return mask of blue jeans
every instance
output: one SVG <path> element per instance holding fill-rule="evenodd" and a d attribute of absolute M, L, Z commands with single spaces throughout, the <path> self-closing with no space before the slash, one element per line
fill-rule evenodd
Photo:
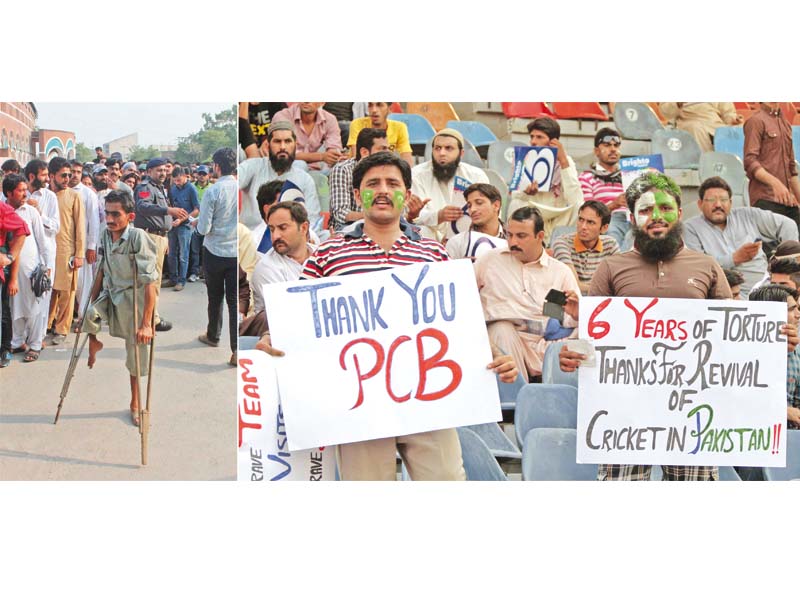
<path fill-rule="evenodd" d="M 169 276 L 172 281 L 176 283 L 185 284 L 188 270 L 190 244 L 193 229 L 188 226 L 181 225 L 170 230 L 168 235 L 169 243 L 168 264 Z"/>
<path fill-rule="evenodd" d="M 196 230 L 193 230 L 191 238 L 189 257 L 189 261 L 188 274 L 191 275 L 199 276 L 201 267 L 201 255 L 204 237 L 196 232 Z"/>

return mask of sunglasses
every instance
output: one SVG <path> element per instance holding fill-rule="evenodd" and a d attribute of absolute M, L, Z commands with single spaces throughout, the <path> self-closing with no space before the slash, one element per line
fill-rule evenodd
<path fill-rule="evenodd" d="M 597 141 L 597 144 L 609 144 L 616 143 L 617 145 L 621 145 L 621 138 L 617 136 L 613 136 L 607 135 Z"/>

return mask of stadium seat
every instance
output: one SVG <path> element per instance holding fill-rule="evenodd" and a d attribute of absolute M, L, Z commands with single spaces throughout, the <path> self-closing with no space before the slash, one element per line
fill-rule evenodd
<path fill-rule="evenodd" d="M 701 182 L 713 176 L 721 177 L 731 186 L 733 193 L 733 207 L 744 206 L 744 191 L 747 184 L 747 180 L 742 162 L 740 158 L 733 154 L 713 151 L 715 152 L 705 152 L 701 154 L 699 169 L 699 179 Z"/>
<path fill-rule="evenodd" d="M 556 102 L 551 103 L 553 112 L 557 119 L 581 119 L 603 121 L 608 121 L 609 119 L 598 102 L 566 102 L 564 103 Z"/>
<path fill-rule="evenodd" d="M 483 158 L 487 156 L 488 147 L 491 143 L 497 140 L 496 136 L 485 124 L 478 121 L 463 121 L 453 120 L 447 122 L 446 126 L 460 132 L 464 137 L 468 141 L 476 147 Z"/>
<path fill-rule="evenodd" d="M 700 160 L 701 150 L 695 138 L 687 132 L 679 129 L 665 129 L 654 132 L 651 144 L 651 154 L 662 154 L 664 169 L 698 169 Z"/>
<path fill-rule="evenodd" d="M 487 446 L 477 433 L 465 427 L 458 427 L 457 431 L 461 445 L 464 467 L 468 481 L 506 481 L 507 477 Z"/>
<path fill-rule="evenodd" d="M 593 481 L 597 479 L 597 464 L 577 464 L 576 459 L 576 429 L 544 428 L 530 430 L 524 440 L 522 463 L 522 480 L 527 481 Z"/>
<path fill-rule="evenodd" d="M 479 168 L 484 168 L 485 166 L 476 148 L 467 140 L 465 140 L 464 149 L 464 156 L 460 159 L 466 163 Z M 424 160 L 427 161 L 431 160 L 432 156 L 432 138 L 426 142 L 424 150 Z"/>
<path fill-rule="evenodd" d="M 721 466 L 718 468 L 719 474 L 719 481 L 741 481 L 741 479 L 735 470 L 732 466 Z"/>
<path fill-rule="evenodd" d="M 557 227 L 552 231 L 550 239 L 552 244 L 552 241 L 566 234 L 576 234 L 576 225 L 566 225 Z"/>
<path fill-rule="evenodd" d="M 545 102 L 502 102 L 501 105 L 504 115 L 508 118 L 535 118 L 545 116 L 553 117 L 554 115 Z"/>
<path fill-rule="evenodd" d="M 408 129 L 410 144 L 422 146 L 434 136 L 435 131 L 431 124 L 422 116 L 416 114 L 398 113 L 399 114 L 391 113 L 388 118 L 391 120 L 399 121 L 405 123 Z"/>
<path fill-rule="evenodd" d="M 733 154 L 743 160 L 744 138 L 743 126 L 727 126 L 725 127 L 719 127 L 715 130 L 714 137 L 714 151 Z"/>
<path fill-rule="evenodd" d="M 613 114 L 615 127 L 621 134 L 623 138 L 633 140 L 651 140 L 654 133 L 665 128 L 651 107 L 644 103 L 634 102 L 619 102 L 614 105 Z"/>
<path fill-rule="evenodd" d="M 772 467 L 764 467 L 764 479 L 768 481 L 784 481 L 800 479 L 800 430 L 786 430 L 784 434 L 786 437 L 786 468 Z"/>
<path fill-rule="evenodd" d="M 484 442 L 492 453 L 494 457 L 521 459 L 521 453 L 519 449 L 512 440 L 508 437 L 497 423 L 486 423 L 488 424 L 473 425 L 466 427 L 475 432 Z"/>
<path fill-rule="evenodd" d="M 796 161 L 800 161 L 800 126 L 793 126 L 792 130 L 793 148 Z"/>
<path fill-rule="evenodd" d="M 329 209 L 330 192 L 328 178 L 327 176 L 319 171 L 309 169 L 308 171 L 307 171 L 312 178 L 314 180 L 320 205 L 321 211 L 328 211 Z"/>
<path fill-rule="evenodd" d="M 428 120 L 437 132 L 447 126 L 448 121 L 458 121 L 459 118 L 452 105 L 446 102 L 408 102 L 406 105 L 406 113 L 411 113 L 420 115 Z"/>
<path fill-rule="evenodd" d="M 400 103 L 396 102 L 392 102 L 390 106 L 390 112 L 395 114 L 399 114 L 404 112 L 402 107 Z"/>
<path fill-rule="evenodd" d="M 543 384 L 527 384 L 518 392 L 514 421 L 517 440 L 520 446 L 529 430 L 539 428 L 570 428 L 575 429 L 577 425 L 577 388 L 568 385 L 558 384 Z"/>
<path fill-rule="evenodd" d="M 498 389 L 500 400 L 501 410 L 512 411 L 515 409 L 517 396 L 520 390 L 526 385 L 528 385 L 520 373 L 514 383 L 508 384 L 501 382 L 498 376 Z"/>
<path fill-rule="evenodd" d="M 487 153 L 487 162 L 488 168 L 498 173 L 508 185 L 510 183 L 513 175 L 514 161 L 514 148 L 518 146 L 524 146 L 527 144 L 512 141 L 498 140 L 490 144 Z"/>
<path fill-rule="evenodd" d="M 508 186 L 501 176 L 495 171 L 491 169 L 483 169 L 488 178 L 490 184 L 497 188 L 502 198 L 500 218 L 504 224 L 506 220 L 506 211 L 509 200 L 509 193 Z"/>
<path fill-rule="evenodd" d="M 572 386 L 578 388 L 578 371 L 569 372 L 565 372 L 560 369 L 559 360 L 558 356 L 561 349 L 567 342 L 565 341 L 557 341 L 547 347 L 543 358 L 542 379 L 542 384 L 563 384 Z"/>

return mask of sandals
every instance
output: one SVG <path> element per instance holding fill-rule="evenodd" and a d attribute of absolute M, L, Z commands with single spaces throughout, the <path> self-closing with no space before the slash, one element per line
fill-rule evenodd
<path fill-rule="evenodd" d="M 37 361 L 41 352 L 32 349 L 28 349 L 24 356 L 23 363 L 31 363 Z"/>

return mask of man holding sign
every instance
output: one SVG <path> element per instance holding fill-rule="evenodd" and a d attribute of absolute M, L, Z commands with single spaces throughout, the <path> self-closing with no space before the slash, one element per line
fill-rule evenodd
<path fill-rule="evenodd" d="M 325 241 L 306 263 L 302 278 L 313 279 L 337 275 L 362 274 L 423 262 L 438 262 L 447 260 L 447 255 L 440 243 L 427 239 L 415 241 L 405 236 L 400 227 L 400 219 L 405 203 L 410 198 L 411 170 L 405 161 L 388 152 L 379 152 L 360 160 L 353 173 L 354 196 L 364 211 L 364 221 L 342 237 Z M 443 480 L 460 480 L 465 478 L 459 439 L 454 429 L 440 430 L 338 445 L 339 475 L 346 480 L 394 480 L 396 476 L 395 455 L 400 452 L 412 479 Z M 511 357 L 494 352 L 495 360 L 486 367 L 494 370 L 504 382 L 513 382 L 517 376 L 517 369 Z M 274 356 L 283 356 L 283 352 L 272 347 L 267 333 L 256 347 Z"/>
<path fill-rule="evenodd" d="M 469 186 L 464 193 L 467 209 L 467 213 L 472 223 L 470 229 L 450 238 L 445 246 L 451 259 L 470 258 L 474 261 L 479 254 L 497 247 L 507 247 L 505 231 L 500 220 L 502 197 L 499 191 L 493 185 L 484 183 L 476 183 Z"/>

